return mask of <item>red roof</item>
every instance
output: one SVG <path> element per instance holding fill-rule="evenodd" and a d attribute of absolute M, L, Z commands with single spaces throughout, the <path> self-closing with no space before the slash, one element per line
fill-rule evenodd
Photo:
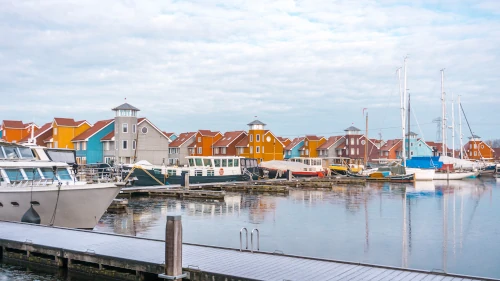
<path fill-rule="evenodd" d="M 328 149 L 333 145 L 340 139 L 344 137 L 342 136 L 332 136 L 328 138 L 327 141 L 317 148 L 317 149 L 321 150 Z"/>
<path fill-rule="evenodd" d="M 306 135 L 306 138 L 310 141 L 316 141 L 321 139 L 322 138 L 324 137 L 320 137 L 312 135 Z"/>
<path fill-rule="evenodd" d="M 189 148 L 195 148 L 197 143 L 195 139 L 192 143 L 187 146 Z"/>
<path fill-rule="evenodd" d="M 74 119 L 70 118 L 54 118 L 54 120 L 58 126 L 75 127 L 77 127 L 81 125 L 82 124 L 87 122 L 86 120 L 76 121 Z"/>
<path fill-rule="evenodd" d="M 35 138 L 42 134 L 52 127 L 52 123 L 47 123 L 40 127 L 40 128 L 35 130 L 34 135 Z M 21 139 L 19 142 L 26 142 L 31 138 L 31 134 L 29 134 L 29 135 Z M 51 135 L 52 137 L 52 134 Z"/>
<path fill-rule="evenodd" d="M 211 137 L 215 136 L 221 132 L 215 132 L 208 130 L 199 130 L 198 132 L 203 136 L 213 136 Z"/>
<path fill-rule="evenodd" d="M 224 133 L 223 137 L 221 138 L 213 144 L 213 147 L 226 147 L 230 145 L 232 143 L 239 137 L 243 134 L 247 135 L 245 131 L 234 131 L 232 132 L 228 132 Z"/>
<path fill-rule="evenodd" d="M 175 140 L 170 143 L 169 147 L 179 147 L 183 145 L 183 144 L 197 134 L 195 133 L 197 132 L 187 132 L 185 133 L 181 133 Z"/>
<path fill-rule="evenodd" d="M 165 136 L 169 138 L 173 135 L 174 135 L 173 131 L 172 133 L 167 133 L 169 132 L 162 131 L 162 132 Z"/>
<path fill-rule="evenodd" d="M 19 129 L 24 129 L 26 127 L 22 121 L 16 120 L 3 120 L 3 126 L 4 128 Z"/>
<path fill-rule="evenodd" d="M 297 137 L 299 138 L 294 138 L 290 144 L 285 147 L 285 150 L 291 150 L 302 141 L 304 140 L 304 137 Z"/>
<path fill-rule="evenodd" d="M 109 141 L 113 139 L 114 135 L 114 131 L 111 132 L 102 138 L 101 141 Z"/>
<path fill-rule="evenodd" d="M 53 138 L 53 133 L 52 133 L 42 141 L 47 142 L 51 142 L 52 136 Z"/>
<path fill-rule="evenodd" d="M 245 136 L 241 141 L 236 144 L 236 147 L 248 147 L 249 143 L 249 139 L 248 136 Z"/>
<path fill-rule="evenodd" d="M 108 120 L 101 120 L 95 123 L 94 126 L 93 126 L 85 131 L 81 134 L 72 139 L 72 141 L 83 141 L 92 136 L 101 130 L 109 124 L 114 121 L 114 119 L 110 119 Z"/>
<path fill-rule="evenodd" d="M 401 139 L 391 139 L 393 140 L 388 140 L 380 149 L 384 151 L 389 151 L 395 148 L 397 149 L 401 147 Z"/>

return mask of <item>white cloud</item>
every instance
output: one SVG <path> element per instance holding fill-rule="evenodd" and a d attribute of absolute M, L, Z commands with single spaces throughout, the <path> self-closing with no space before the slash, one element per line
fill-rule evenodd
<path fill-rule="evenodd" d="M 402 57 L 409 53 L 408 84 L 420 123 L 427 123 L 440 114 L 440 69 L 446 67 L 446 91 L 462 94 L 462 100 L 470 106 L 469 120 L 484 132 L 475 131 L 486 138 L 496 136 L 483 125 L 485 112 L 490 120 L 499 120 L 500 114 L 493 109 L 498 103 L 495 86 L 499 69 L 500 24 L 494 16 L 500 11 L 497 1 L 418 1 L 329 1 L 324 0 L 294 1 L 194 1 L 15 1 L 9 0 L 0 11 L 0 59 L 0 92 L 3 102 L 0 108 L 5 119 L 28 119 L 34 116 L 42 123 L 60 115 L 93 121 L 112 117 L 111 108 L 121 103 L 125 98 L 164 130 L 180 132 L 201 129 L 225 130 L 242 129 L 257 114 L 276 134 L 291 135 L 306 133 L 340 132 L 353 122 L 363 128 L 362 108 L 369 107 L 372 128 L 386 128 L 399 124 L 399 103 L 396 68 L 402 65 Z M 384 130 L 384 137 L 397 137 L 398 129 Z M 432 124 L 424 128 L 427 137 L 436 135 Z"/>

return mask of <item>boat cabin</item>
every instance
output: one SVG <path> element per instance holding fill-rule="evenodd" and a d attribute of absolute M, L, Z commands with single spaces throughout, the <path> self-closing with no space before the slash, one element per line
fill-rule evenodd
<path fill-rule="evenodd" d="M 325 160 L 322 158 L 302 157 L 293 157 L 289 159 L 286 161 L 297 162 L 302 163 L 311 167 L 313 171 L 323 171 L 327 164 Z"/>
<path fill-rule="evenodd" d="M 241 175 L 243 169 L 258 168 L 257 159 L 249 159 L 237 156 L 190 156 L 186 157 L 188 165 L 185 167 L 162 167 L 162 174 L 165 174 L 169 176 L 180 176 L 183 171 L 189 172 L 189 176 L 216 176 L 237 175 Z"/>

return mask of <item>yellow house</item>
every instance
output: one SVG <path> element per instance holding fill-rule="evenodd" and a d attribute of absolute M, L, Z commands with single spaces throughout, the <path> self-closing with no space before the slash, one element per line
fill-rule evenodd
<path fill-rule="evenodd" d="M 318 155 L 317 148 L 321 146 L 322 144 L 326 142 L 326 140 L 324 137 L 320 137 L 311 135 L 309 135 L 304 138 L 304 142 L 303 147 L 299 149 L 300 153 L 301 153 L 301 157 L 318 157 Z"/>
<path fill-rule="evenodd" d="M 90 128 L 91 124 L 84 120 L 80 121 L 76 121 L 70 118 L 54 118 L 52 124 L 52 128 L 53 132 L 51 137 L 47 138 L 44 142 L 48 148 L 61 148 L 74 149 L 74 144 L 70 141 L 74 138 Z"/>
<path fill-rule="evenodd" d="M 244 157 L 258 159 L 258 162 L 274 160 L 283 160 L 284 150 L 285 145 L 283 143 L 281 138 L 275 136 L 270 130 L 264 130 L 265 124 L 258 120 L 256 120 L 248 124 L 249 128 L 248 136 L 244 138 L 236 145 L 237 151 L 237 155 Z"/>

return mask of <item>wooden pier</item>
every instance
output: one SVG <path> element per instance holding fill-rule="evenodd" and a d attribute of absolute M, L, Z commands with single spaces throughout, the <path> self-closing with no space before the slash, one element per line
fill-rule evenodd
<path fill-rule="evenodd" d="M 166 231 L 167 241 L 79 230 L 0 221 L 0 255 L 3 259 L 18 260 L 64 268 L 69 270 L 111 277 L 123 280 L 162 280 L 157 278 L 209 281 L 208 280 L 348 280 L 408 280 L 417 281 L 422 280 L 445 281 L 460 280 L 464 281 L 481 280 L 499 280 L 488 278 L 482 278 L 452 274 L 399 268 L 384 266 L 286 255 L 281 253 L 272 253 L 216 247 L 182 243 L 182 228 L 180 217 L 175 218 L 168 217 Z"/>

